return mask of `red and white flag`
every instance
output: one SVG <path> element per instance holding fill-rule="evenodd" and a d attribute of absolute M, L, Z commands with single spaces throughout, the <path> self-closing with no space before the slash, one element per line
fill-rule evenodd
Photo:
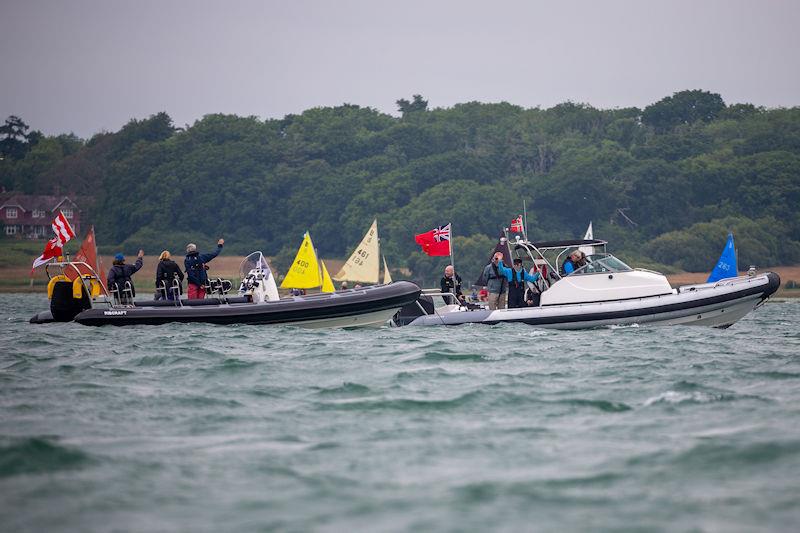
<path fill-rule="evenodd" d="M 65 243 L 72 239 L 75 235 L 74 231 L 66 218 L 60 210 L 52 223 L 52 227 L 56 236 L 46 243 L 44 251 L 42 255 L 34 260 L 32 270 L 46 263 L 51 259 L 63 255 L 63 247 Z"/>
<path fill-rule="evenodd" d="M 425 233 L 415 235 L 415 242 L 421 246 L 423 252 L 430 256 L 446 256 L 451 255 L 451 225 L 449 224 L 439 227 Z"/>
<path fill-rule="evenodd" d="M 58 214 L 51 224 L 57 239 L 61 242 L 61 246 L 76 236 L 68 220 L 60 210 Z"/>
<path fill-rule="evenodd" d="M 524 216 L 520 215 L 518 217 L 512 220 L 511 224 L 510 229 L 512 232 L 521 233 L 523 232 L 523 217 Z"/>

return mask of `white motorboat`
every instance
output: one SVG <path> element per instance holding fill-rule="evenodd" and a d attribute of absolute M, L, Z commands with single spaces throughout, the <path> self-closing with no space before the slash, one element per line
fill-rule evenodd
<path fill-rule="evenodd" d="M 537 306 L 492 310 L 457 304 L 434 307 L 432 297 L 443 295 L 428 290 L 413 304 L 405 307 L 392 319 L 395 325 L 406 326 L 456 325 L 470 323 L 495 324 L 505 322 L 516 322 L 545 328 L 576 329 L 625 324 L 696 325 L 727 328 L 766 301 L 780 286 L 780 276 L 771 272 L 757 274 L 753 269 L 745 276 L 732 277 L 714 282 L 672 288 L 664 274 L 648 270 L 632 268 L 606 251 L 606 241 L 591 239 L 567 241 L 531 242 L 519 239 L 511 245 L 514 256 L 528 259 L 539 265 L 546 265 L 549 273 Z M 568 275 L 559 274 L 552 264 L 558 265 L 566 252 L 573 248 L 591 246 L 595 252 L 583 267 Z"/>

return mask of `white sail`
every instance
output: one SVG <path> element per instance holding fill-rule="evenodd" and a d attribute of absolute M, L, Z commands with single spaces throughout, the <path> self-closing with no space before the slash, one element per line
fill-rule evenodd
<path fill-rule="evenodd" d="M 384 271 L 383 284 L 388 284 L 393 282 L 392 278 L 387 265 L 386 260 L 384 255 L 383 257 L 383 263 Z"/>
<path fill-rule="evenodd" d="M 590 240 L 594 239 L 593 234 L 593 230 L 592 223 L 591 220 L 584 236 L 584 240 Z M 578 249 L 586 255 L 592 255 L 594 252 L 594 246 L 583 246 Z"/>
<path fill-rule="evenodd" d="M 373 284 L 379 284 L 380 259 L 377 223 L 377 218 L 372 224 L 360 243 L 341 269 L 333 278 L 335 281 L 355 281 Z"/>

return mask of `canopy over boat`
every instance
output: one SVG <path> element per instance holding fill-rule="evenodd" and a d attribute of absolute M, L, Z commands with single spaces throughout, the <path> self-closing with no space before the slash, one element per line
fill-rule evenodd
<path fill-rule="evenodd" d="M 587 246 L 603 246 L 607 244 L 607 241 L 598 239 L 571 239 L 569 240 L 541 241 L 528 243 L 541 250 L 549 250 L 554 249 Z M 519 242 L 516 248 L 519 249 Z"/>

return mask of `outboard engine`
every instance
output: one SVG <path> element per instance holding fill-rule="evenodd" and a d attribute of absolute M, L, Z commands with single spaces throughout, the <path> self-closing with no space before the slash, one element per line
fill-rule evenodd
<path fill-rule="evenodd" d="M 434 314 L 434 305 L 433 298 L 422 294 L 416 301 L 404 306 L 393 316 L 392 321 L 395 326 L 403 326 L 408 324 L 417 318 L 426 314 Z"/>
<path fill-rule="evenodd" d="M 60 322 L 71 322 L 80 312 L 91 308 L 91 301 L 89 295 L 82 283 L 78 280 L 77 285 L 65 278 L 64 280 L 55 280 L 50 287 L 50 309 L 54 320 Z"/>

